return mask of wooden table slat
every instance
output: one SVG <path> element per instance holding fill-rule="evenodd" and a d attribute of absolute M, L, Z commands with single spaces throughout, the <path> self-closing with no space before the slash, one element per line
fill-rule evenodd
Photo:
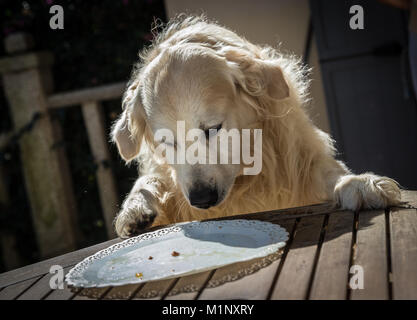
<path fill-rule="evenodd" d="M 128 285 L 118 286 L 111 288 L 109 292 L 107 292 L 103 299 L 108 300 L 126 300 L 130 299 L 142 288 L 144 284 L 138 283 L 140 284 L 132 284 Z"/>
<path fill-rule="evenodd" d="M 19 296 L 18 300 L 39 300 L 41 299 L 49 293 L 51 289 L 50 288 L 49 284 L 50 278 L 51 275 L 47 274 L 43 276 L 42 275 L 41 279 L 34 284 L 29 288 L 20 296 Z"/>
<path fill-rule="evenodd" d="M 354 217 L 354 213 L 349 211 L 340 212 L 330 215 L 319 257 L 316 268 L 309 297 L 309 299 L 346 299 L 347 295 L 347 282 L 349 273 L 352 244 L 352 236 Z"/>
<path fill-rule="evenodd" d="M 396 209 L 391 211 L 389 216 L 390 220 L 391 255 L 392 273 L 392 281 L 393 299 L 417 299 L 417 214 L 416 209 L 398 210 Z"/>
<path fill-rule="evenodd" d="M 112 287 L 104 287 L 102 288 L 84 288 L 74 295 L 73 300 L 86 300 L 97 299 L 101 299 L 110 291 Z"/>
<path fill-rule="evenodd" d="M 91 255 L 98 251 L 106 248 L 111 245 L 123 240 L 118 238 L 89 247 L 72 252 L 56 257 L 17 269 L 13 270 L 0 274 L 0 287 L 5 287 L 23 281 L 34 278 L 36 278 L 49 272 L 52 265 L 59 265 L 63 267 L 63 268 L 74 265 L 90 255 Z"/>
<path fill-rule="evenodd" d="M 44 300 L 71 300 L 76 294 L 76 292 L 71 291 L 71 289 L 67 286 L 66 282 L 64 285 L 64 289 L 60 289 L 52 290 L 49 292 L 49 294 L 44 297 Z M 75 289 L 78 291 L 81 289 Z"/>
<path fill-rule="evenodd" d="M 417 299 L 417 275 L 416 271 L 417 261 L 417 209 L 417 191 L 402 190 L 402 200 L 406 202 L 415 209 L 392 209 L 389 215 L 390 226 L 392 275 L 393 299 Z"/>
<path fill-rule="evenodd" d="M 212 270 L 203 272 L 187 276 L 181 277 L 176 284 L 172 288 L 165 298 L 167 300 L 195 300 L 199 293 L 203 288 L 211 276 L 212 276 L 213 272 Z"/>
<path fill-rule="evenodd" d="M 227 282 L 213 288 L 205 288 L 202 292 L 198 299 L 201 300 L 234 299 L 266 299 L 270 285 L 280 262 L 280 258 L 266 267 L 261 269 L 253 274 L 246 276 L 242 279 L 234 281 Z M 234 269 L 234 267 L 225 267 L 221 270 L 217 270 L 215 276 L 214 280 L 228 274 L 230 269 Z M 239 263 L 241 268 L 245 268 L 249 264 Z"/>
<path fill-rule="evenodd" d="M 20 282 L 16 284 L 3 288 L 3 289 L 0 293 L 0 300 L 12 300 L 17 298 L 27 290 L 42 277 L 40 276 L 35 278 L 34 278 Z"/>
<path fill-rule="evenodd" d="M 169 279 L 157 281 L 149 282 L 145 283 L 145 284 L 135 295 L 132 299 L 135 300 L 149 299 L 150 300 L 158 300 L 162 299 L 175 284 L 178 280 L 178 278 L 174 278 L 176 279 Z"/>
<path fill-rule="evenodd" d="M 353 229 L 354 213 L 350 211 L 345 211 L 330 215 L 323 244 L 320 253 L 310 292 L 309 299 L 346 299 L 347 295 L 347 283 L 349 272 L 352 247 L 352 233 Z"/>
<path fill-rule="evenodd" d="M 35 283 L 21 295 L 18 299 L 19 300 L 38 300 L 43 299 L 52 294 L 53 291 L 61 291 L 65 290 L 65 285 L 64 285 L 64 289 L 51 289 L 49 283 L 53 275 L 48 273 L 44 275 L 43 275 L 40 280 Z M 69 271 L 71 267 L 66 267 L 68 268 L 64 268 L 64 275 Z M 63 284 L 65 284 L 65 280 L 64 282 Z"/>
<path fill-rule="evenodd" d="M 359 212 L 358 229 L 356 239 L 356 246 L 354 249 L 353 264 L 362 267 L 364 279 L 364 289 L 351 289 L 350 294 L 350 299 L 355 300 L 375 299 L 380 300 L 384 300 L 389 299 L 388 267 L 386 226 L 385 213 L 384 209 L 375 211 L 365 211 Z"/>
<path fill-rule="evenodd" d="M 325 216 L 314 216 L 310 217 L 302 218 L 297 225 L 292 243 L 283 265 L 282 269 L 279 275 L 270 299 L 304 299 L 306 295 L 313 267 L 317 248 Z"/>

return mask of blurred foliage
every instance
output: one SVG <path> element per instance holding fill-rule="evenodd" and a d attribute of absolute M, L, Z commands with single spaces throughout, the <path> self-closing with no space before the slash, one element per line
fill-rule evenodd
<path fill-rule="evenodd" d="M 73 90 L 110 83 L 128 80 L 132 66 L 137 60 L 137 52 L 152 41 L 151 25 L 156 19 L 166 21 L 163 0 L 70 0 L 66 1 L 44 0 L 30 1 L 0 0 L 0 40 L 3 44 L 5 36 L 17 32 L 28 32 L 35 38 L 35 51 L 48 50 L 54 54 L 55 62 L 53 67 L 54 85 L 54 92 Z M 69 160 L 78 211 L 78 219 L 83 238 L 79 240 L 78 247 L 84 247 L 107 239 L 99 198 L 95 172 L 96 168 L 91 152 L 81 111 L 79 106 L 52 111 L 53 120 L 61 122 L 64 137 L 58 146 L 65 148 Z M 5 231 L 15 234 L 18 240 L 17 249 L 22 257 L 23 263 L 32 263 L 39 259 L 30 212 L 30 207 L 24 185 L 18 147 L 12 147 L 3 163 L 8 175 L 7 182 L 11 197 L 11 206 L 0 208 L 0 233 Z M 115 174 L 121 201 L 129 191 L 137 175 L 135 167 L 127 168 L 117 154 L 115 147 L 111 145 L 112 165 Z M 0 85 L 0 133 L 10 130 L 13 126 L 1 82 Z M 64 30 L 52 30 L 49 26 L 50 13 L 49 8 L 57 3 L 64 8 Z M 107 129 L 120 112 L 120 100 L 103 102 Z M 0 272 L 5 270 L 0 256 Z M 1 46 L 0 57 L 6 54 Z"/>

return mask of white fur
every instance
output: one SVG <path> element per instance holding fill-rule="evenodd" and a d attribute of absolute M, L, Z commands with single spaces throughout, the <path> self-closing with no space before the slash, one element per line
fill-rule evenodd
<path fill-rule="evenodd" d="M 313 125 L 306 112 L 308 83 L 306 70 L 296 57 L 285 55 L 273 48 L 253 45 L 231 31 L 201 17 L 180 17 L 170 22 L 160 34 L 152 46 L 141 54 L 141 62 L 135 69 L 123 99 L 123 113 L 113 129 L 113 140 L 117 143 L 121 156 L 128 162 L 136 159 L 140 165 L 140 177 L 127 197 L 115 222 L 117 234 L 122 237 L 127 237 L 139 232 L 150 224 L 162 224 L 283 208 L 311 204 L 330 200 L 345 209 L 356 210 L 363 208 L 383 208 L 400 202 L 400 190 L 394 180 L 369 173 L 353 175 L 342 162 L 335 160 L 333 141 L 328 135 Z M 255 176 L 242 176 L 243 165 L 169 166 L 154 154 L 153 131 L 168 126 L 172 128 L 177 120 L 185 120 L 188 129 L 198 126 L 199 122 L 208 121 L 211 116 L 213 122 L 222 121 L 227 128 L 258 128 L 263 130 L 263 153 L 262 172 Z M 214 184 L 225 193 L 224 200 L 216 206 L 203 210 L 191 206 L 187 197 L 187 191 L 197 178 Z"/>

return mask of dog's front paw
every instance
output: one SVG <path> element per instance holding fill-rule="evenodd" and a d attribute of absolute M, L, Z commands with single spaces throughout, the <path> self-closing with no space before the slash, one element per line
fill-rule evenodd
<path fill-rule="evenodd" d="M 121 238 L 128 238 L 139 234 L 152 224 L 158 213 L 153 200 L 153 196 L 146 190 L 140 190 L 140 192 L 126 199 L 119 214 L 117 216 L 115 222 L 115 228 L 117 235 Z"/>
<path fill-rule="evenodd" d="M 347 209 L 355 211 L 361 209 L 380 209 L 399 204 L 401 200 L 401 193 L 397 182 L 387 177 L 383 177 L 368 173 L 358 175 L 347 175 L 340 178 L 337 183 L 334 190 L 334 198 L 337 205 L 344 209 Z"/>

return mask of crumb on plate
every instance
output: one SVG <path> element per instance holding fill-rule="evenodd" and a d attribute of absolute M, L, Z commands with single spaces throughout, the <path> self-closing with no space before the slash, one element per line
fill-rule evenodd
<path fill-rule="evenodd" d="M 180 253 L 175 251 L 174 251 L 170 254 L 175 257 L 180 255 Z"/>

